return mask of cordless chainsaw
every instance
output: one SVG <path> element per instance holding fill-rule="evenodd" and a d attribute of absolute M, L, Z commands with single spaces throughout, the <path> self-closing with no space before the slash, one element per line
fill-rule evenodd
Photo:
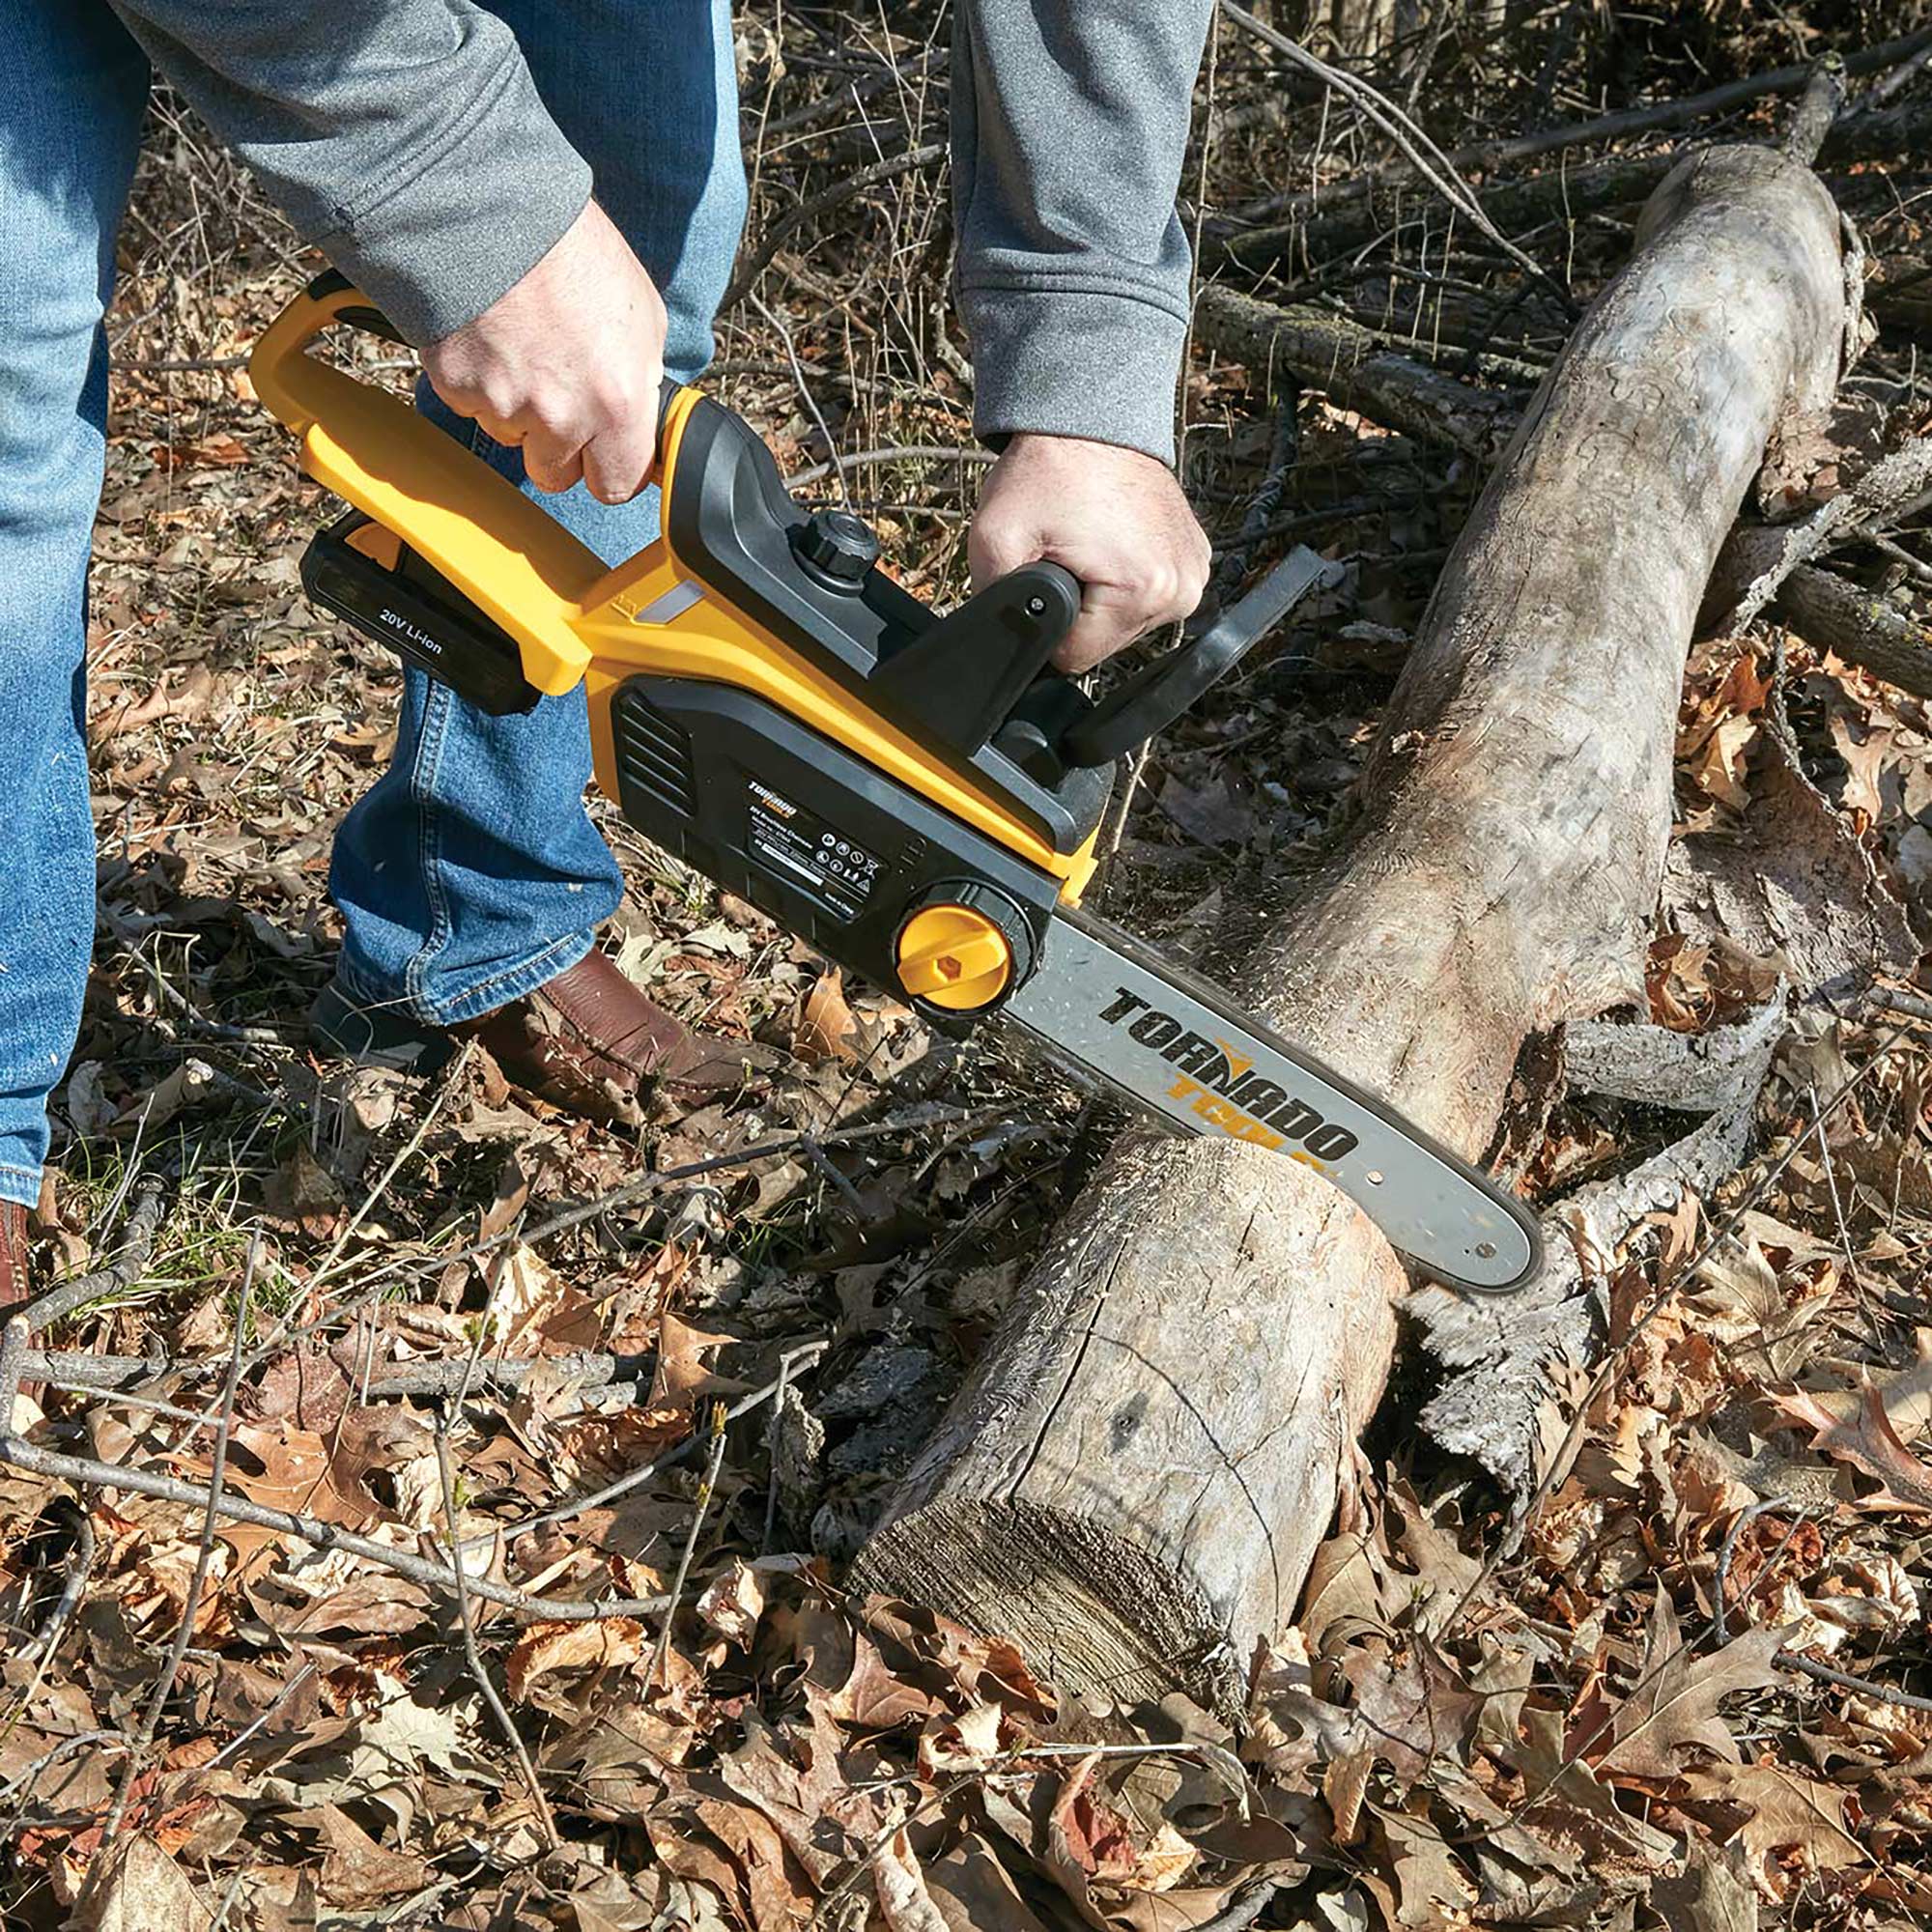
<path fill-rule="evenodd" d="M 489 714 L 510 715 L 585 685 L 598 781 L 644 836 L 954 1036 L 998 1015 L 1182 1132 L 1240 1140 L 1302 1161 L 1359 1203 L 1396 1245 L 1441 1282 L 1504 1293 L 1532 1279 L 1541 1260 L 1535 1220 L 1481 1174 L 1208 984 L 1079 907 L 1118 760 L 1174 720 L 1274 626 L 1329 567 L 1298 550 L 1245 596 L 1096 700 L 1049 663 L 1082 605 L 1079 582 L 1052 562 L 1017 569 L 942 616 L 878 570 L 879 541 L 860 518 L 794 503 L 763 440 L 720 402 L 668 382 L 659 417 L 660 538 L 611 569 L 508 481 L 395 397 L 304 353 L 334 323 L 394 336 L 382 315 L 337 274 L 313 283 L 265 332 L 249 363 L 258 396 L 301 440 L 305 470 L 354 508 L 314 538 L 301 566 L 309 596 Z"/>

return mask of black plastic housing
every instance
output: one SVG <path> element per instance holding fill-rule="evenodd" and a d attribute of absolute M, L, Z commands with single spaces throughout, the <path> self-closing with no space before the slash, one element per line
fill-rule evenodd
<path fill-rule="evenodd" d="M 491 716 L 520 715 L 532 710 L 542 695 L 524 677 L 518 643 L 405 545 L 399 547 L 397 565 L 391 569 L 351 546 L 349 539 L 372 521 L 353 510 L 314 536 L 301 558 L 300 575 L 308 596 Z"/>
<path fill-rule="evenodd" d="M 936 887 L 990 886 L 1014 904 L 1032 935 L 1031 956 L 1038 957 L 1057 900 L 1056 881 L 768 702 L 737 688 L 710 682 L 639 675 L 612 693 L 611 715 L 620 804 L 626 819 L 659 845 L 758 907 L 838 964 L 888 989 L 898 987 L 895 942 L 908 912 Z M 934 1024 L 955 1033 L 984 1017 L 946 1011 L 914 1002 Z"/>

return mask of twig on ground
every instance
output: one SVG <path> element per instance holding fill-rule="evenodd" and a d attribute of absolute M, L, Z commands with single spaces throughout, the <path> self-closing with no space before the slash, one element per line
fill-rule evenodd
<path fill-rule="evenodd" d="M 304 1663 L 281 1688 L 274 1697 L 247 1725 L 226 1744 L 210 1759 L 208 1768 L 213 1769 L 237 1754 L 270 1722 L 276 1714 L 316 1671 L 315 1662 Z"/>
<path fill-rule="evenodd" d="M 719 1477 L 726 1440 L 727 1410 L 723 1403 L 713 1404 L 710 1430 L 711 1453 L 696 1495 L 692 1521 L 669 1590 L 668 1605 L 661 1622 L 658 1640 L 646 1683 L 648 1688 L 658 1685 L 668 1659 L 675 1618 L 696 1554 L 702 1528 Z"/>
<path fill-rule="evenodd" d="M 70 1503 L 75 1517 L 74 1545 L 68 1561 L 61 1593 L 30 1647 L 39 1672 L 51 1661 L 78 1605 L 98 1552 L 98 1538 L 88 1514 Z"/>
<path fill-rule="evenodd" d="M 482 1657 L 469 1603 L 448 1438 L 450 1416 L 459 1411 L 468 1389 L 468 1375 L 453 1400 L 442 1406 L 435 1432 L 435 1447 L 445 1527 L 452 1558 L 453 1596 L 469 1670 L 482 1697 L 511 1747 L 535 1812 L 547 1851 L 555 1852 L 559 1843 L 555 1823 L 527 1747 L 502 1700 Z M 474 1370 L 487 1330 L 479 1321 L 467 1370 Z"/>
<path fill-rule="evenodd" d="M 747 299 L 779 334 L 784 346 L 800 397 L 826 445 L 841 500 L 849 510 L 851 504 L 851 494 L 843 464 L 835 440 L 811 390 L 790 328 L 782 317 L 773 310 L 754 294 L 748 291 Z"/>
<path fill-rule="evenodd" d="M 22 1312 L 28 1330 L 35 1332 L 44 1329 L 83 1306 L 120 1293 L 140 1276 L 149 1264 L 161 1221 L 165 1185 L 158 1176 L 149 1175 L 137 1184 L 123 1234 L 121 1252 L 113 1263 L 56 1287 L 27 1304 Z"/>
<path fill-rule="evenodd" d="M 194 1626 L 218 1540 L 218 1511 L 243 1356 L 253 1286 L 261 1252 L 261 1236 L 252 1238 L 239 1289 L 232 1348 L 221 1396 L 211 1460 L 211 1471 L 196 1563 L 187 1585 L 177 1634 L 146 1705 L 102 1830 L 100 1852 L 113 1846 L 124 1824 L 134 1784 L 147 1764 L 161 1719 L 193 1636 Z M 90 1867 L 90 1874 L 101 1868 L 98 1859 Z"/>
<path fill-rule="evenodd" d="M 221 1518 L 273 1530 L 325 1550 L 341 1549 L 431 1589 L 447 1592 L 454 1587 L 454 1572 L 447 1566 L 402 1551 L 308 1516 L 264 1506 L 224 1492 L 213 1506 Z M 0 1437 L 0 1463 L 87 1488 L 114 1490 L 189 1505 L 209 1503 L 208 1490 L 132 1467 L 46 1451 L 9 1432 Z M 554 1600 L 479 1578 L 469 1579 L 470 1593 L 527 1620 L 594 1621 L 616 1617 L 638 1618 L 658 1613 L 664 1599 Z"/>

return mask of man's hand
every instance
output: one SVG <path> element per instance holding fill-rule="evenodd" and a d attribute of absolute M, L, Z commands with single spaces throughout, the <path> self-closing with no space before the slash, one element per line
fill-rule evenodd
<path fill-rule="evenodd" d="M 1089 669 L 1153 626 L 1184 618 L 1194 610 L 1208 581 L 1209 545 L 1171 470 L 1148 455 L 1115 445 L 1068 438 L 1016 434 L 989 473 L 969 538 L 969 560 L 975 588 L 1037 559 L 1057 562 L 1074 574 L 1084 585 L 1083 610 L 1054 658 L 1059 668 L 1072 673 Z"/>
<path fill-rule="evenodd" d="M 594 497 L 607 503 L 626 502 L 644 487 L 654 464 L 667 320 L 664 304 L 650 277 L 611 222 L 593 201 L 535 267 L 476 318 L 422 353 L 423 367 L 440 397 L 501 443 L 521 445 L 527 476 L 544 491 L 563 491 L 582 477 Z"/>

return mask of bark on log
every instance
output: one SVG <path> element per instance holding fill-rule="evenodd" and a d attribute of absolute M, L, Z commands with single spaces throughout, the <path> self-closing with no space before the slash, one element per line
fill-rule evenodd
<path fill-rule="evenodd" d="M 1838 214 L 1808 170 L 1760 149 L 1719 149 L 1685 163 L 1647 210 L 1636 258 L 1592 306 L 1452 553 L 1359 790 L 1360 816 L 1315 887 L 1285 911 L 1236 981 L 1269 1015 L 1470 1156 L 1486 1149 L 1524 1037 L 1635 992 L 1670 820 L 1672 737 L 1685 654 L 1711 566 L 1781 412 L 1822 406 L 1835 383 L 1843 321 Z M 860 1586 L 892 1589 L 1013 1639 L 1061 1681 L 1126 1702 L 1183 1690 L 1223 1712 L 1237 1710 L 1253 1646 L 1287 1622 L 1390 1358 L 1404 1268 L 1365 1216 L 1302 1170 L 1251 1149 L 1131 1136 L 1111 1152 L 1019 1294 L 857 1568 Z"/>
<path fill-rule="evenodd" d="M 1386 348 L 1374 331 L 1345 318 L 1310 307 L 1280 307 L 1217 285 L 1202 287 L 1194 313 L 1197 336 L 1219 352 L 1256 371 L 1286 371 L 1346 409 L 1354 410 L 1385 427 L 1434 442 L 1446 442 L 1489 466 L 1506 447 L 1518 422 L 1520 410 L 1512 399 L 1485 392 Z"/>

